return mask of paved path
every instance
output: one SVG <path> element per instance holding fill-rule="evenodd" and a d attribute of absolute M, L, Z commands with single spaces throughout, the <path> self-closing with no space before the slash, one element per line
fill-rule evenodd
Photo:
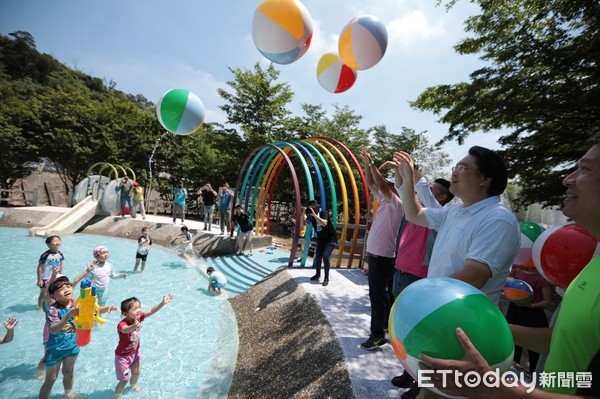
<path fill-rule="evenodd" d="M 401 374 L 402 368 L 394 353 L 391 345 L 387 344 L 377 350 L 371 352 L 363 350 L 358 346 L 369 336 L 370 316 L 370 307 L 368 295 L 368 285 L 367 276 L 359 269 L 334 269 L 330 271 L 329 285 L 325 287 L 309 280 L 314 273 L 314 269 L 308 268 L 293 268 L 287 270 L 305 290 L 311 294 L 320 306 L 334 330 L 344 354 L 355 394 L 357 399 L 380 398 L 399 398 L 403 390 L 393 386 L 390 381 L 396 375 Z"/>

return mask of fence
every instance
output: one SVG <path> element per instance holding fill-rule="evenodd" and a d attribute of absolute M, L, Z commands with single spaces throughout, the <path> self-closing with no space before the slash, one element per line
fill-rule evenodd
<path fill-rule="evenodd" d="M 37 206 L 38 200 L 38 190 L 36 189 L 31 190 L 15 189 L 0 189 L 0 205 L 4 206 L 9 205 L 33 206 Z"/>

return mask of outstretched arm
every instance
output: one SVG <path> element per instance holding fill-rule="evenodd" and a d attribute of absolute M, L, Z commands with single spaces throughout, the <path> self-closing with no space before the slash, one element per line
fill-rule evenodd
<path fill-rule="evenodd" d="M 85 271 L 76 276 L 72 282 L 72 287 L 76 287 L 78 283 L 79 283 L 92 271 L 93 271 L 96 266 L 98 262 L 96 260 L 93 264 L 88 264 Z"/>
<path fill-rule="evenodd" d="M 169 295 L 164 296 L 162 300 L 159 304 L 155 306 L 149 311 L 145 313 L 145 317 L 148 317 L 152 315 L 162 308 L 164 305 L 172 301 L 173 297 L 173 295 L 171 294 L 167 294 Z"/>
<path fill-rule="evenodd" d="M 14 329 L 18 323 L 18 320 L 15 318 L 9 317 L 5 323 L 4 324 L 5 327 L 7 332 L 5 336 L 4 337 L 0 337 L 0 344 L 3 344 L 8 343 L 12 341 L 14 337 Z"/>

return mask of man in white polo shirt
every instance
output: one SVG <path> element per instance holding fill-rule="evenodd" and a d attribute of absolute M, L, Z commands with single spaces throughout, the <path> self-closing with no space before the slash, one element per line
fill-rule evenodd
<path fill-rule="evenodd" d="M 491 150 L 477 146 L 469 148 L 469 154 L 460 161 L 453 169 L 450 188 L 450 192 L 461 200 L 463 204 L 449 205 L 442 208 L 423 208 L 416 199 L 413 186 L 404 185 L 403 199 L 406 217 L 412 223 L 438 230 L 438 235 L 433 250 L 427 277 L 452 277 L 466 282 L 480 289 L 494 302 L 498 302 L 513 260 L 520 246 L 520 236 L 518 222 L 512 211 L 502 203 L 500 197 L 507 185 L 508 176 L 505 164 L 498 154 Z M 414 165 L 410 155 L 404 152 L 394 153 L 394 160 L 401 164 L 400 170 L 404 181 L 412 181 L 414 169 Z"/>

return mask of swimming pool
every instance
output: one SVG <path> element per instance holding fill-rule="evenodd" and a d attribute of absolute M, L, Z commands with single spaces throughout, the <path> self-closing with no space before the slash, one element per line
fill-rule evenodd
<path fill-rule="evenodd" d="M 120 307 L 121 300 L 134 296 L 141 300 L 143 310 L 148 310 L 161 301 L 164 294 L 172 293 L 176 298 L 143 323 L 141 338 L 142 370 L 139 382 L 142 391 L 140 395 L 125 391 L 124 397 L 161 399 L 166 398 L 221 398 L 227 396 L 236 361 L 239 340 L 235 316 L 229 302 L 206 293 L 207 281 L 200 269 L 207 266 L 197 261 L 188 263 L 169 250 L 155 245 L 149 255 L 144 273 L 132 274 L 137 246 L 136 241 L 110 237 L 85 234 L 63 236 L 61 251 L 65 254 L 64 274 L 73 279 L 92 259 L 92 248 L 105 244 L 110 250 L 110 260 L 116 273 L 129 273 L 128 279 L 111 280 L 108 304 Z M 19 319 L 13 342 L 0 346 L 0 398 L 37 398 L 41 382 L 35 376 L 38 362 L 43 355 L 42 334 L 44 315 L 37 310 L 36 268 L 40 254 L 47 249 L 44 238 L 29 237 L 26 229 L 0 228 L 0 334 L 6 333 L 3 324 L 9 315 Z M 91 344 L 82 348 L 76 364 L 74 390 L 83 398 L 103 399 L 112 397 L 117 382 L 114 370 L 114 353 L 118 340 L 116 325 L 121 319 L 120 311 L 104 315 L 108 322 L 94 329 Z M 52 392 L 54 397 L 63 397 L 62 375 L 59 375 Z"/>

